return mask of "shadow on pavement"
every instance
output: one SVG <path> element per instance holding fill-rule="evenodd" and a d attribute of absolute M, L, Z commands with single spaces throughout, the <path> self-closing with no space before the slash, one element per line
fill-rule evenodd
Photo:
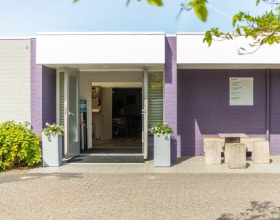
<path fill-rule="evenodd" d="M 51 174 L 47 173 L 45 174 L 1 174 L 0 177 L 0 185 L 6 183 L 19 182 L 24 181 L 28 181 L 37 179 L 41 179 L 46 178 L 46 180 L 51 178 L 55 178 L 59 180 L 67 180 L 75 178 L 81 178 L 83 177 L 82 174 L 70 173 L 57 173 Z"/>
<path fill-rule="evenodd" d="M 280 206 L 276 206 L 273 202 L 268 202 L 270 201 L 263 202 L 251 201 L 250 204 L 250 208 L 246 209 L 244 212 L 237 214 L 225 213 L 220 216 L 217 220 L 235 220 L 240 219 L 253 220 L 264 219 L 275 220 L 279 220 L 280 218 Z"/>

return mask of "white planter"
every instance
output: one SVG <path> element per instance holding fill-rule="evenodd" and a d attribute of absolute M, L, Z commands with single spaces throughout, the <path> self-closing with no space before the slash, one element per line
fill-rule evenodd
<path fill-rule="evenodd" d="M 170 134 L 166 135 L 162 135 L 155 134 L 154 137 L 154 166 L 158 167 L 159 166 L 167 166 L 165 167 L 171 166 L 171 155 L 170 138 Z"/>
<path fill-rule="evenodd" d="M 43 165 L 44 167 L 53 166 L 61 166 L 62 164 L 62 137 L 58 135 L 51 135 L 51 137 L 49 138 L 43 134 L 42 135 L 42 147 L 43 161 Z"/>

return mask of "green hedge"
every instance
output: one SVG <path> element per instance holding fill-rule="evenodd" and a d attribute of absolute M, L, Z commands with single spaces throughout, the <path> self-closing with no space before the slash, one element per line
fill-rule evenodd
<path fill-rule="evenodd" d="M 8 121 L 0 124 L 0 170 L 15 168 L 25 166 L 32 166 L 41 162 L 42 161 L 41 156 L 40 137 L 33 133 L 33 132 L 30 128 L 30 123 L 26 122 L 22 123 L 17 123 L 13 121 Z"/>

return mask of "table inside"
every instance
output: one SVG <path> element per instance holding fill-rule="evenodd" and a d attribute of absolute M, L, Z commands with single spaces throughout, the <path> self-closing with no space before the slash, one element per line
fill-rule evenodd
<path fill-rule="evenodd" d="M 247 135 L 243 133 L 219 133 L 218 136 L 222 138 L 225 138 L 225 144 L 228 143 L 240 143 L 240 138 L 248 137 L 247 136 Z"/>
<path fill-rule="evenodd" d="M 244 137 L 248 137 L 246 134 L 242 133 L 219 133 L 218 136 L 224 138 L 235 138 L 240 137 L 238 138 Z"/>

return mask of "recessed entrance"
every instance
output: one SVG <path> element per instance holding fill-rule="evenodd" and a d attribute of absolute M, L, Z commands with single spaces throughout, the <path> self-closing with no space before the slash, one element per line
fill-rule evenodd
<path fill-rule="evenodd" d="M 128 88 L 129 83 L 126 83 L 125 87 L 112 83 L 109 88 L 105 85 L 93 83 L 92 86 L 92 129 L 92 150 L 84 151 L 99 154 L 107 154 L 111 153 L 116 154 L 142 154 L 142 100 L 142 88 L 136 84 L 132 85 Z"/>
<path fill-rule="evenodd" d="M 80 101 L 80 105 L 85 105 L 84 110 L 80 110 L 81 122 L 80 131 L 81 143 L 80 154 L 93 157 L 94 156 L 114 156 L 119 155 L 124 156 L 138 156 L 142 158 L 142 162 L 147 156 L 147 120 L 143 120 L 147 117 L 147 81 L 148 71 L 140 71 L 130 72 L 126 71 L 120 72 L 115 71 L 109 72 L 88 72 L 80 72 Z"/>
<path fill-rule="evenodd" d="M 65 128 L 64 147 L 65 158 L 71 158 L 78 155 L 88 158 L 84 159 L 78 159 L 77 162 L 92 162 L 93 156 L 102 156 L 108 158 L 112 155 L 129 156 L 139 156 L 143 162 L 148 156 L 148 129 L 163 121 L 163 83 L 162 72 L 148 72 L 144 67 L 143 71 L 115 71 L 109 72 L 81 71 L 68 68 L 57 70 L 57 123 L 64 124 Z M 75 76 L 75 82 L 71 79 Z M 110 163 L 110 161 L 104 160 L 104 162 Z M 120 162 L 119 158 L 118 161 L 112 162 Z"/>

